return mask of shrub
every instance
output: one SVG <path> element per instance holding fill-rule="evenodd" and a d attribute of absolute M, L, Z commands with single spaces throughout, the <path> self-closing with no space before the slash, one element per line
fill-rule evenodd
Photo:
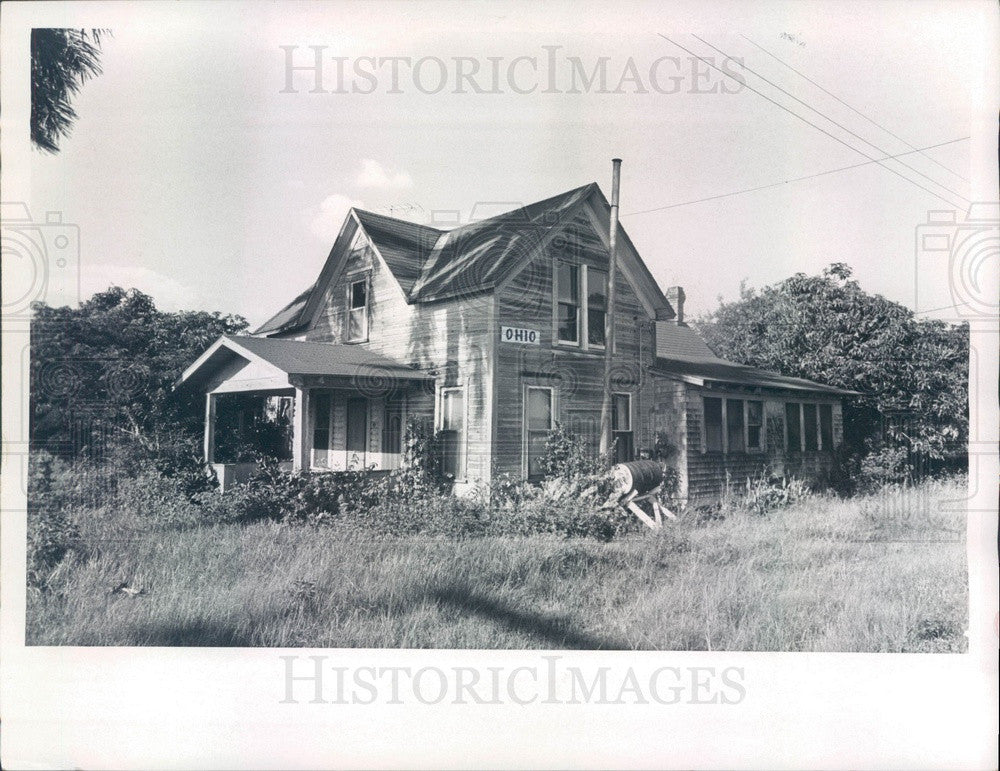
<path fill-rule="evenodd" d="M 807 499 L 812 496 L 812 492 L 806 483 L 796 478 L 788 478 L 774 479 L 762 475 L 754 479 L 748 479 L 745 494 L 737 499 L 736 507 L 751 514 L 763 515 L 775 509 L 782 508 Z"/>
<path fill-rule="evenodd" d="M 600 457 L 583 437 L 568 431 L 562 424 L 558 423 L 547 439 L 540 465 L 545 478 L 557 478 L 570 479 L 598 474 L 606 468 Z"/>

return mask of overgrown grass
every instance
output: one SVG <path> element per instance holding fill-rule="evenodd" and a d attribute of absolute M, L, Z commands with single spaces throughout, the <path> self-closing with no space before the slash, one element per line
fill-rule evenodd
<path fill-rule="evenodd" d="M 75 521 L 79 539 L 48 577 L 45 590 L 28 589 L 27 640 L 29 644 L 497 648 L 592 648 L 692 650 L 950 652 L 965 651 L 968 602 L 963 512 L 963 479 L 908 488 L 891 487 L 875 495 L 851 499 L 815 496 L 763 514 L 746 507 L 726 509 L 709 518 L 691 512 L 658 532 L 627 534 L 609 542 L 553 535 L 456 537 L 394 536 L 338 522 L 321 527 L 268 521 L 154 528 L 133 511 L 87 509 L 87 519 Z"/>

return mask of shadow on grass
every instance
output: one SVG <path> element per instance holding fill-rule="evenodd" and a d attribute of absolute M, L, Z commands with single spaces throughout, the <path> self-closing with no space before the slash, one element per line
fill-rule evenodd
<path fill-rule="evenodd" d="M 154 624 L 132 627 L 127 630 L 128 641 L 124 645 L 178 647 L 254 647 L 261 646 L 259 642 L 251 639 L 246 633 L 238 630 L 231 624 L 215 621 L 199 620 L 172 624 Z"/>
<path fill-rule="evenodd" d="M 431 598 L 469 614 L 478 616 L 533 638 L 539 638 L 556 647 L 587 650 L 592 649 L 624 650 L 632 647 L 619 640 L 589 634 L 575 629 L 575 622 L 567 617 L 550 617 L 537 613 L 531 613 L 510 608 L 484 595 L 451 586 L 439 589 L 429 594 Z"/>

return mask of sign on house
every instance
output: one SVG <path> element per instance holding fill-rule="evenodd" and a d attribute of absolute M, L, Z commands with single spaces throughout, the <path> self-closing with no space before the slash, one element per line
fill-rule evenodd
<path fill-rule="evenodd" d="M 540 345 L 540 336 L 538 331 L 534 329 L 522 328 L 505 326 L 501 326 L 501 342 L 535 345 Z"/>

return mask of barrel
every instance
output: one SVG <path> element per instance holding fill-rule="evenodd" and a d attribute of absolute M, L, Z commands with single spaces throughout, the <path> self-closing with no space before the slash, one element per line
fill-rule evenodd
<path fill-rule="evenodd" d="M 623 496 L 634 492 L 638 495 L 643 495 L 654 489 L 662 483 L 664 478 L 664 470 L 659 462 L 651 460 L 639 460 L 615 465 L 612 470 L 614 485 L 616 492 Z"/>

